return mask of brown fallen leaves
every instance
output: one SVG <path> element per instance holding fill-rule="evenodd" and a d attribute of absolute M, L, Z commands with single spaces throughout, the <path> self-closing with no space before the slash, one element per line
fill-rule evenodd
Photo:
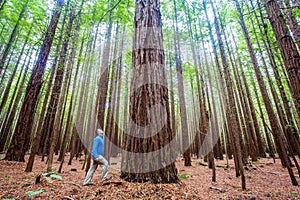
<path fill-rule="evenodd" d="M 129 183 L 119 178 L 120 172 L 120 158 L 112 158 L 109 173 L 114 177 L 108 181 L 101 181 L 101 168 L 99 167 L 93 177 L 93 185 L 87 186 L 81 186 L 86 172 L 82 169 L 82 162 L 76 159 L 71 166 L 64 164 L 62 173 L 57 175 L 62 176 L 62 180 L 53 178 L 51 183 L 43 176 L 40 177 L 40 184 L 35 184 L 36 178 L 46 171 L 46 164 L 40 161 L 40 157 L 36 155 L 36 160 L 34 164 L 33 172 L 28 173 L 24 172 L 27 163 L 12 162 L 0 160 L 0 199 L 63 199 L 67 200 L 80 199 L 116 199 L 125 200 L 132 199 L 250 199 L 300 199 L 300 187 L 291 185 L 287 170 L 282 168 L 278 159 L 274 164 L 272 159 L 261 159 L 256 163 L 248 164 L 245 168 L 247 190 L 242 191 L 240 185 L 240 178 L 236 178 L 234 169 L 233 160 L 229 160 L 229 168 L 226 167 L 226 161 L 217 161 L 217 182 L 211 182 L 211 170 L 206 166 L 200 164 L 204 162 L 199 159 L 194 159 L 191 167 L 184 167 L 182 158 L 178 158 L 176 164 L 181 182 L 176 184 Z M 53 167 L 56 172 L 60 164 L 55 159 Z M 43 191 L 30 197 L 29 191 Z M 298 182 L 300 183 L 299 177 L 297 177 Z M 1 159 L 5 155 L 0 155 Z"/>

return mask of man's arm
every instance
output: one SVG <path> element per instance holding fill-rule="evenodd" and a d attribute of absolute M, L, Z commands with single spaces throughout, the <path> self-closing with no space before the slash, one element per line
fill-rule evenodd
<path fill-rule="evenodd" d="M 92 152 L 92 156 L 93 158 L 97 158 L 99 156 L 98 153 L 98 148 L 97 150 L 100 140 L 97 138 L 95 138 L 93 144 Z"/>

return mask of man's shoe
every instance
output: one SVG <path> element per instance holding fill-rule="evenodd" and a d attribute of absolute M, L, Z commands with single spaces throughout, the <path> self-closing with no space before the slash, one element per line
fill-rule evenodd
<path fill-rule="evenodd" d="M 105 182 L 105 180 L 109 180 L 113 177 L 112 176 L 108 176 L 103 179 Z"/>

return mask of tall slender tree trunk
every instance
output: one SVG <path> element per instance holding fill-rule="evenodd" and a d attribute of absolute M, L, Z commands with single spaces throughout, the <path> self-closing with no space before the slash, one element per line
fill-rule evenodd
<path fill-rule="evenodd" d="M 283 131 L 288 142 L 288 144 L 293 151 L 294 152 L 289 152 L 295 154 L 299 153 L 300 148 L 299 144 L 294 135 L 292 132 L 293 128 L 287 128 L 290 126 L 292 118 L 288 119 L 284 113 L 284 111 L 281 105 L 277 103 L 275 105 L 277 110 Z M 268 81 L 269 87 L 271 91 L 272 96 L 275 102 L 280 102 L 280 100 L 270 76 L 269 70 L 267 68 L 267 64 L 265 59 L 263 55 L 262 49 L 256 32 L 254 32 L 254 34 L 256 41 L 258 45 L 258 49 L 262 58 L 262 59 L 264 66 L 264 70 Z M 272 68 L 273 67 L 274 69 L 276 64 L 274 61 L 271 54 L 269 52 L 273 50 L 268 50 L 269 59 L 270 59 Z M 252 19 L 250 19 L 253 27 L 254 29 L 254 23 Z M 259 25 L 259 29 L 262 35 L 262 30 L 260 26 Z M 263 40 L 264 44 L 268 48 L 267 44 L 266 44 L 265 40 Z M 258 18 L 255 12 L 256 19 L 258 19 Z M 279 90 L 281 90 L 280 87 Z M 252 6 L 253 8 L 253 3 Z"/>
<path fill-rule="evenodd" d="M 175 51 L 175 55 L 176 69 L 177 73 L 178 85 L 179 101 L 181 121 L 182 137 L 183 146 L 184 154 L 183 152 L 184 162 L 185 166 L 191 166 L 191 155 L 189 145 L 189 135 L 187 119 L 186 107 L 185 103 L 183 77 L 182 71 L 182 67 L 181 50 L 179 37 L 178 32 L 178 22 L 177 15 L 176 0 L 173 1 L 174 5 L 174 9 L 175 21 L 174 25 L 175 31 L 175 37 L 174 41 Z"/>
<path fill-rule="evenodd" d="M 68 116 L 66 124 L 66 127 L 62 142 L 61 144 L 59 156 L 58 160 L 61 161 L 60 169 L 61 169 L 64 162 L 64 160 L 66 149 L 67 141 L 69 137 L 71 132 L 72 120 L 73 119 L 72 112 L 74 108 L 74 102 L 76 98 L 75 96 L 76 86 L 77 85 L 79 68 L 81 63 L 80 60 L 78 60 L 74 77 L 73 85 L 69 107 Z M 83 39 L 80 46 L 79 54 L 78 57 L 81 57 L 83 51 L 83 47 L 84 41 Z M 81 23 L 77 23 L 77 25 L 75 33 L 75 40 L 78 36 L 78 25 Z"/>
<path fill-rule="evenodd" d="M 79 67 L 81 62 L 78 60 L 75 72 L 72 90 L 71 93 L 71 98 L 67 115 L 66 127 L 64 131 L 63 137 L 61 142 L 59 145 L 59 155 L 58 161 L 62 161 L 61 162 L 59 170 L 59 174 L 61 172 L 63 163 L 64 163 L 64 157 L 66 149 L 66 145 L 70 130 L 72 116 L 74 96 L 76 87 L 76 84 L 78 76 Z M 70 71 L 69 73 L 71 73 L 73 69 L 74 64 L 74 60 L 76 56 L 79 35 L 80 29 L 80 23 L 83 4 L 84 4 L 85 0 L 82 0 L 81 3 L 76 19 L 76 25 L 74 35 L 72 42 L 70 57 L 68 65 L 69 65 Z M 78 57 L 80 58 L 82 54 L 83 48 L 84 40 L 82 40 L 79 50 L 79 54 Z M 71 80 L 70 79 L 69 82 L 69 86 L 71 82 Z M 63 129 L 61 129 L 60 132 L 63 132 Z"/>
<path fill-rule="evenodd" d="M 89 90 L 86 89 L 89 88 L 92 81 L 92 67 L 94 63 L 93 57 L 88 55 L 92 54 L 91 52 L 95 51 L 95 43 L 97 39 L 97 34 L 93 36 L 92 35 L 92 29 L 90 29 L 90 41 L 85 45 L 87 45 L 84 57 L 84 62 L 83 60 L 84 66 L 80 78 L 80 79 L 84 79 L 78 87 L 80 89 L 76 91 L 79 93 L 75 95 L 78 100 L 78 105 L 76 113 L 76 124 L 73 124 L 72 141 L 71 139 L 70 148 L 70 153 L 71 151 L 70 157 L 68 162 L 68 166 L 72 164 L 72 160 L 74 156 L 78 156 L 78 151 L 81 145 L 80 142 L 79 134 L 81 134 L 81 139 L 86 138 L 86 134 L 90 134 L 86 132 L 86 124 L 88 112 L 88 104 L 85 103 L 88 102 L 90 94 L 89 95 Z"/>
<path fill-rule="evenodd" d="M 112 12 L 110 9 L 108 17 L 108 25 L 106 34 L 105 38 L 105 42 L 103 52 L 101 66 L 101 75 L 99 79 L 98 85 L 97 104 L 97 108 L 98 112 L 97 115 L 99 127 L 100 128 L 104 129 L 105 113 L 106 103 L 107 99 L 108 83 L 110 66 L 109 62 L 110 58 L 111 40 L 112 28 Z M 112 6 L 112 0 L 109 0 L 109 5 L 111 9 Z"/>
<path fill-rule="evenodd" d="M 57 112 L 61 112 L 57 110 L 57 109 L 59 102 L 60 96 L 64 73 L 65 69 L 66 58 L 70 37 L 71 39 L 71 33 L 73 25 L 73 21 L 75 17 L 75 8 L 73 8 L 70 14 L 70 16 L 65 35 L 65 38 L 63 43 L 59 61 L 53 88 L 52 94 L 49 105 L 48 110 L 49 108 L 51 109 L 47 111 L 52 115 L 50 115 L 49 120 L 51 120 L 46 130 L 50 130 L 50 139 L 49 154 L 47 162 L 47 171 L 51 171 L 52 169 L 53 155 L 58 136 L 58 131 L 54 131 L 55 125 L 55 119 L 59 121 L 59 116 L 56 116 Z M 47 121 L 47 116 L 46 119 Z"/>
<path fill-rule="evenodd" d="M 115 115 L 116 115 L 115 119 L 114 130 L 113 142 L 115 145 L 116 143 L 118 147 L 121 147 L 121 143 L 119 135 L 120 135 L 120 133 L 118 125 L 120 120 L 120 115 L 119 117 L 120 111 L 120 105 L 121 87 L 121 82 L 123 71 L 123 54 L 125 38 L 124 39 L 125 33 L 125 25 L 123 28 L 121 42 L 119 50 L 118 63 L 119 68 L 117 78 L 117 83 L 116 100 L 116 104 Z M 117 149 L 113 148 L 115 149 L 112 149 L 112 156 L 117 156 L 118 152 L 119 153 L 119 149 L 117 152 Z"/>
<path fill-rule="evenodd" d="M 198 118 L 197 113 L 198 112 L 195 100 L 196 100 L 196 98 L 194 90 L 194 84 L 193 77 L 194 76 L 190 75 L 190 85 L 192 93 L 192 107 L 196 109 L 192 111 L 191 116 L 192 126 L 191 130 L 195 133 L 197 134 L 197 129 L 198 129 L 197 125 L 198 121 L 197 122 Z M 199 146 L 199 144 L 196 137 L 198 136 L 196 134 L 194 143 L 192 145 L 191 154 L 197 155 L 197 149 Z"/>
<path fill-rule="evenodd" d="M 216 169 L 214 159 L 214 152 L 213 143 L 211 143 L 217 139 L 215 138 L 219 133 L 218 121 L 216 116 L 217 114 L 215 100 L 213 99 L 215 95 L 214 96 L 215 93 L 213 89 L 212 81 L 212 77 L 207 58 L 206 53 L 205 51 L 204 53 L 206 70 L 208 79 L 207 92 L 207 99 L 209 110 L 209 120 L 208 125 L 209 125 L 208 129 L 207 136 L 205 136 L 209 138 L 208 146 L 210 150 L 208 154 L 208 164 L 209 168 L 213 170 L 212 181 L 215 182 L 216 180 Z M 204 50 L 204 44 L 202 40 L 202 46 Z"/>
<path fill-rule="evenodd" d="M 293 36 L 298 47 L 299 49 L 300 47 L 300 31 L 299 22 L 297 22 L 297 20 L 294 14 L 292 9 L 292 5 L 290 4 L 290 0 L 278 0 L 277 2 L 280 7 L 282 8 L 285 15 L 285 18 L 288 25 L 292 33 L 292 37 Z M 285 7 L 284 5 L 285 3 Z"/>
<path fill-rule="evenodd" d="M 230 119 L 233 136 L 235 143 L 236 154 L 237 164 L 236 168 L 237 167 L 241 176 L 242 184 L 242 189 L 244 190 L 246 189 L 246 185 L 244 172 L 242 158 L 241 142 L 239 134 L 241 131 L 238 125 L 239 124 L 237 116 L 237 109 L 236 107 L 234 94 L 233 87 L 234 87 L 232 78 L 231 77 L 228 63 L 225 54 L 225 52 L 222 39 L 221 38 L 219 24 L 216 17 L 216 13 L 213 4 L 214 17 L 214 21 L 217 34 L 219 47 L 222 61 L 223 67 L 226 83 L 228 95 L 228 106 L 226 107 L 229 111 L 229 119 Z M 203 5 L 206 6 L 206 5 L 203 1 Z M 207 12 L 206 15 L 207 17 Z"/>
<path fill-rule="evenodd" d="M 7 62 L 5 64 L 4 70 L 1 77 L 0 84 L 1 88 L 0 86 L 0 94 L 1 96 L 5 87 L 3 87 L 3 85 L 7 76 L 8 69 L 11 64 L 12 58 L 13 60 L 14 55 L 12 52 L 9 57 Z M 18 44 L 18 40 L 17 38 L 14 42 L 12 50 L 13 48 L 14 50 L 17 46 Z"/>
<path fill-rule="evenodd" d="M 170 106 L 171 112 L 171 127 L 172 133 L 176 133 L 176 126 L 175 109 L 175 104 L 174 93 L 174 89 L 173 72 L 172 68 L 173 62 L 171 52 L 169 52 L 169 63 L 170 79 L 170 86 L 169 84 L 170 92 L 170 104 L 171 108 Z"/>
<path fill-rule="evenodd" d="M 13 123 L 16 116 L 19 104 L 21 100 L 25 83 L 26 79 L 26 76 L 29 69 L 30 60 L 33 51 L 31 49 L 31 53 L 28 53 L 22 66 L 22 69 L 19 75 L 19 77 L 12 97 L 10 103 L 6 117 L 1 127 L 0 148 L 0 152 L 4 151 L 6 142 L 9 141 L 9 136 L 11 132 L 13 129 Z M 25 66 L 25 70 L 22 76 L 22 73 Z M 19 83 L 20 80 L 20 85 Z"/>
<path fill-rule="evenodd" d="M 240 22 L 242 29 L 247 45 L 250 54 L 251 60 L 259 86 L 266 108 L 268 115 L 272 131 L 275 141 L 278 153 L 283 163 L 287 166 L 290 177 L 293 185 L 298 185 L 297 181 L 295 178 L 294 174 L 290 165 L 290 161 L 288 155 L 287 156 L 287 151 L 283 142 L 282 134 L 278 125 L 276 116 L 274 111 L 271 105 L 270 99 L 267 92 L 265 84 L 264 84 L 262 75 L 258 66 L 258 63 L 254 53 L 254 51 L 251 43 L 249 34 L 245 24 L 244 20 L 238 0 L 235 0 L 235 2 L 238 12 Z"/>
<path fill-rule="evenodd" d="M 61 104 L 63 101 L 63 97 L 61 97 L 61 89 L 63 81 L 64 74 L 67 54 L 68 47 L 70 38 L 71 38 L 71 33 L 75 16 L 75 8 L 73 8 L 70 14 L 70 16 L 66 32 L 65 39 L 62 46 L 62 50 L 60 55 L 60 59 L 58 63 L 56 75 L 54 83 L 52 95 L 50 101 L 50 107 L 52 107 L 52 117 L 53 121 L 50 125 L 49 128 L 51 131 L 50 135 L 53 135 L 50 139 L 50 145 L 49 154 L 47 162 L 47 170 L 48 172 L 52 170 L 53 157 L 55 148 L 59 135 L 59 131 L 54 129 L 57 128 L 58 130 L 58 124 L 55 128 L 55 118 L 57 121 L 61 119 L 60 118 L 61 111 L 61 107 L 59 108 L 59 104 L 58 100 L 61 99 Z M 54 98 L 54 101 L 52 101 L 52 98 Z M 67 73 L 69 69 L 67 69 Z"/>
<path fill-rule="evenodd" d="M 13 80 L 14 80 L 15 76 L 16 73 L 21 60 L 21 58 L 23 54 L 28 41 L 28 39 L 31 33 L 32 28 L 30 28 L 30 29 L 27 35 L 29 36 L 27 37 L 26 38 L 26 39 L 24 43 L 21 51 L 16 64 L 14 69 L 8 82 L 6 88 L 4 92 L 4 94 L 1 100 L 2 100 L 0 106 L 0 113 L 1 113 L 8 98 L 9 94 L 12 84 Z"/>
<path fill-rule="evenodd" d="M 234 53 L 229 57 L 231 63 L 233 67 L 234 74 L 238 89 L 239 93 L 238 94 L 240 100 L 244 118 L 244 122 L 246 125 L 246 132 L 249 138 L 248 142 L 250 146 L 249 148 L 250 154 L 252 161 L 257 161 L 257 156 L 266 157 L 263 143 L 262 138 L 260 134 L 259 128 L 253 104 L 249 90 L 248 84 L 247 84 L 244 72 L 242 69 L 242 63 L 239 55 L 237 59 Z M 224 27 L 220 20 L 220 24 L 224 33 L 225 41 L 228 51 L 228 52 L 233 51 L 228 42 L 228 34 L 226 34 Z M 239 73 L 238 66 L 241 68 L 240 72 L 242 76 L 240 78 Z M 236 45 L 236 41 L 234 39 L 234 44 L 236 49 L 237 49 Z M 241 84 L 243 79 L 244 84 L 245 85 Z"/>
<path fill-rule="evenodd" d="M 199 110 L 202 108 L 200 108 L 202 100 L 203 99 L 200 99 L 202 95 L 201 94 L 201 87 L 203 87 L 204 86 L 200 86 L 200 82 L 199 67 L 200 60 L 197 60 L 196 47 L 194 40 L 193 31 L 191 24 L 192 22 L 190 10 L 186 7 L 188 6 L 184 6 L 185 15 L 187 16 L 186 18 L 188 26 L 189 40 L 191 44 L 191 47 L 193 59 L 193 63 L 195 67 L 195 72 L 197 87 L 197 93 L 199 101 Z M 196 133 L 194 147 L 195 145 L 195 153 L 197 157 L 199 157 L 200 143 L 200 132 L 198 128 L 197 128 Z M 198 127 L 199 127 L 200 123 L 195 126 Z M 184 0 L 182 0 L 182 3 L 185 4 Z"/>
<path fill-rule="evenodd" d="M 8 0 L 2 0 L 4 1 L 1 0 L 0 3 L 0 13 L 2 11 L 7 1 Z"/>
<path fill-rule="evenodd" d="M 62 19 L 61 32 L 58 38 L 55 51 L 55 57 L 51 67 L 51 74 L 49 79 L 48 82 L 42 109 L 41 112 L 38 126 L 36 134 L 37 137 L 40 133 L 41 134 L 40 138 L 39 149 L 38 153 L 43 155 L 42 156 L 42 161 L 44 161 L 44 153 L 45 155 L 44 149 L 47 149 L 47 154 L 49 149 L 49 148 L 46 147 L 48 143 L 49 139 L 49 134 L 48 130 L 44 130 L 45 126 L 44 124 L 48 122 L 48 120 L 46 120 L 45 116 L 47 113 L 47 107 L 49 103 L 49 99 L 51 96 L 53 88 L 54 80 L 57 69 L 57 64 L 59 60 L 59 57 L 63 40 L 63 36 L 65 32 L 65 26 L 69 8 L 69 5 L 70 1 L 68 0 L 64 10 L 64 14 Z"/>
<path fill-rule="evenodd" d="M 111 148 L 112 147 L 111 143 L 118 145 L 113 141 L 114 131 L 114 127 L 115 117 L 114 113 L 115 107 L 115 102 L 116 98 L 115 97 L 116 93 L 117 81 L 118 68 L 117 67 L 117 57 L 116 59 L 117 53 L 117 41 L 119 37 L 119 25 L 117 25 L 116 30 L 116 41 L 115 41 L 113 53 L 111 67 L 111 81 L 109 93 L 108 103 L 109 107 L 107 109 L 107 118 L 105 128 L 106 137 L 111 142 L 106 142 L 105 149 L 105 156 L 108 160 L 109 161 L 110 160 Z"/>
<path fill-rule="evenodd" d="M 206 6 L 207 3 L 203 1 L 202 5 L 203 4 L 206 17 L 206 21 L 209 29 L 209 35 L 213 46 L 213 50 L 214 58 L 216 64 L 217 70 L 217 75 L 218 79 L 220 82 L 219 87 L 220 85 L 221 95 L 221 99 L 223 99 L 225 101 L 227 106 L 229 104 L 227 92 L 225 79 L 224 79 L 221 67 L 219 60 L 219 57 L 217 53 L 217 48 L 215 40 L 212 32 L 212 28 L 210 23 L 207 11 Z M 228 140 L 228 146 L 230 148 L 231 144 L 230 146 L 229 143 L 234 144 L 232 134 L 233 136 L 232 129 L 228 127 L 227 130 L 230 140 Z M 236 150 L 235 151 L 234 149 L 233 154 L 235 158 L 234 160 L 237 166 L 238 166 Z M 240 174 L 238 168 L 239 167 L 236 167 L 236 174 Z M 226 107 L 226 111 L 223 112 L 226 112 L 228 116 L 229 109 Z M 204 44 L 202 40 L 202 47 L 204 50 Z M 203 35 L 201 31 L 200 29 L 200 35 Z M 223 117 L 225 120 L 225 115 Z M 228 126 L 230 125 L 228 122 Z M 231 154 L 229 154 L 230 156 L 231 158 Z"/>
<path fill-rule="evenodd" d="M 293 98 L 294 98 L 298 114 L 300 117 L 300 55 L 290 33 L 283 16 L 277 3 L 275 0 L 265 0 L 265 7 L 274 33 L 279 46 L 280 51 L 291 83 L 291 90 Z"/>
<path fill-rule="evenodd" d="M 18 119 L 15 131 L 9 148 L 5 158 L 7 160 L 20 161 L 25 162 L 24 157 L 25 153 L 29 146 L 29 140 L 33 125 L 35 111 L 38 103 L 38 99 L 43 82 L 43 77 L 46 65 L 52 44 L 60 15 L 63 4 L 63 0 L 56 0 L 56 7 L 53 14 L 49 25 L 39 54 L 38 59 L 34 68 L 27 87 L 25 97 Z"/>
<path fill-rule="evenodd" d="M 12 29 L 11 36 L 10 34 L 9 40 L 2 54 L 0 61 L 0 76 L 3 72 L 2 71 L 4 67 L 7 57 L 17 35 L 18 30 L 20 23 L 20 22 L 23 18 L 27 8 L 27 3 L 28 5 L 29 0 L 27 0 L 25 1 L 16 23 L 13 30 Z"/>

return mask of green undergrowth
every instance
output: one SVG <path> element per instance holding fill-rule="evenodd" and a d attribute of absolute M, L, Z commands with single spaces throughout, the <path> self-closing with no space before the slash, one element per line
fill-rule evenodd
<path fill-rule="evenodd" d="M 191 174 L 180 174 L 178 175 L 181 180 L 187 180 L 185 179 L 189 178 L 194 176 Z"/>

